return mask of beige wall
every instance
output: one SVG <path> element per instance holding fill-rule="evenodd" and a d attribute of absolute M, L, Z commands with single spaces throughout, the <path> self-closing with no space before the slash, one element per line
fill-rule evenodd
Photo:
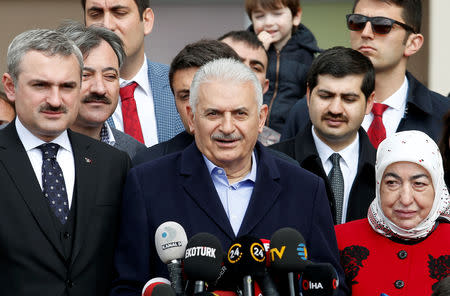
<path fill-rule="evenodd" d="M 78 0 L 0 0 L 0 72 L 4 73 L 6 69 L 6 58 L 7 48 L 9 44 L 16 35 L 28 29 L 41 28 L 55 28 L 63 19 L 69 19 L 82 20 L 81 5 Z"/>

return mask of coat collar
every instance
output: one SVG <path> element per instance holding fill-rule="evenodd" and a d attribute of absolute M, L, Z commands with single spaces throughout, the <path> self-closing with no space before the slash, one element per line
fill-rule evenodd
<path fill-rule="evenodd" d="M 433 109 L 432 104 L 433 100 L 430 94 L 430 90 L 428 89 L 421 83 L 410 73 L 406 71 L 406 76 L 409 82 L 409 86 L 407 96 L 407 107 L 414 105 L 415 109 L 420 110 L 428 114 L 433 114 Z"/>
<path fill-rule="evenodd" d="M 184 150 L 181 155 L 180 170 L 180 174 L 183 178 L 182 185 L 194 201 L 232 241 L 236 238 L 219 198 L 202 156 L 194 142 Z M 251 198 L 246 212 L 238 234 L 240 236 L 250 233 L 266 215 L 276 201 L 282 189 L 278 182 L 280 175 L 274 159 L 261 144 L 257 143 L 255 147 L 255 152 L 257 159 L 257 175 L 255 184 Z"/>

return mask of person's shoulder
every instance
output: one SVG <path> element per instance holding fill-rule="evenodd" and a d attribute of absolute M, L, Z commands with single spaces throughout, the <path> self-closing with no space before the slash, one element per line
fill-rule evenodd
<path fill-rule="evenodd" d="M 156 62 L 151 61 L 147 59 L 148 68 L 152 71 L 160 73 L 168 73 L 169 71 L 169 65 Z"/>
<path fill-rule="evenodd" d="M 117 149 L 112 146 L 87 136 L 70 130 L 69 133 L 69 137 L 72 143 L 72 147 L 75 143 L 79 145 L 83 145 L 88 146 L 90 150 L 97 151 L 96 155 L 98 156 L 107 155 L 108 160 L 112 157 L 128 158 L 128 154 L 121 150 Z"/>

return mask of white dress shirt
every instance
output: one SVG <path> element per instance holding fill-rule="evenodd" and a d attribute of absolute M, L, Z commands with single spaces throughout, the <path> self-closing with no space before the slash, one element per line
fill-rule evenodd
<path fill-rule="evenodd" d="M 120 87 L 123 87 L 135 81 L 138 85 L 134 91 L 134 96 L 136 103 L 137 111 L 142 131 L 145 144 L 148 147 L 152 146 L 158 143 L 158 139 L 156 119 L 153 98 L 148 76 L 148 67 L 147 58 L 144 56 L 144 62 L 141 68 L 136 75 L 136 76 L 129 80 L 120 79 Z M 115 128 L 123 132 L 124 130 L 121 103 L 120 98 L 115 111 L 112 116 L 115 126 Z"/>
<path fill-rule="evenodd" d="M 346 221 L 347 210 L 350 192 L 357 173 L 358 166 L 359 152 L 359 134 L 357 133 L 355 140 L 349 145 L 343 149 L 339 151 L 335 151 L 322 141 L 316 134 L 312 126 L 312 133 L 315 144 L 317 150 L 323 166 L 325 172 L 328 177 L 333 165 L 329 157 L 335 152 L 340 154 L 340 166 L 344 180 L 344 196 L 342 214 L 342 218 L 341 223 L 345 223 Z"/>
<path fill-rule="evenodd" d="M 387 137 L 395 133 L 398 127 L 401 120 L 404 116 L 405 112 L 408 87 L 409 84 L 406 75 L 404 81 L 402 85 L 397 91 L 384 101 L 380 103 L 382 103 L 389 106 L 388 107 L 383 114 L 382 119 L 386 132 L 386 137 Z M 373 113 L 369 113 L 368 115 L 365 115 L 362 126 L 367 132 L 374 118 Z"/>
<path fill-rule="evenodd" d="M 71 144 L 66 130 L 51 142 L 60 145 L 57 155 L 57 161 L 63 172 L 63 173 L 69 205 L 69 209 L 71 207 L 75 180 L 75 164 Z M 27 129 L 23 125 L 17 117 L 15 122 L 18 135 L 26 151 L 40 186 L 43 190 L 42 179 L 42 163 L 43 161 L 42 152 L 38 146 L 46 143 L 34 135 Z"/>

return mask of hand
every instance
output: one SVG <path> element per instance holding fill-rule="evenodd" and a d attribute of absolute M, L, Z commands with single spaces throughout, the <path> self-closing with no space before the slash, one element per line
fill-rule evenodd
<path fill-rule="evenodd" d="M 270 45 L 273 41 L 273 39 L 271 35 L 267 32 L 265 31 L 261 31 L 257 36 L 259 40 L 263 43 L 264 48 L 267 50 L 269 49 Z"/>

